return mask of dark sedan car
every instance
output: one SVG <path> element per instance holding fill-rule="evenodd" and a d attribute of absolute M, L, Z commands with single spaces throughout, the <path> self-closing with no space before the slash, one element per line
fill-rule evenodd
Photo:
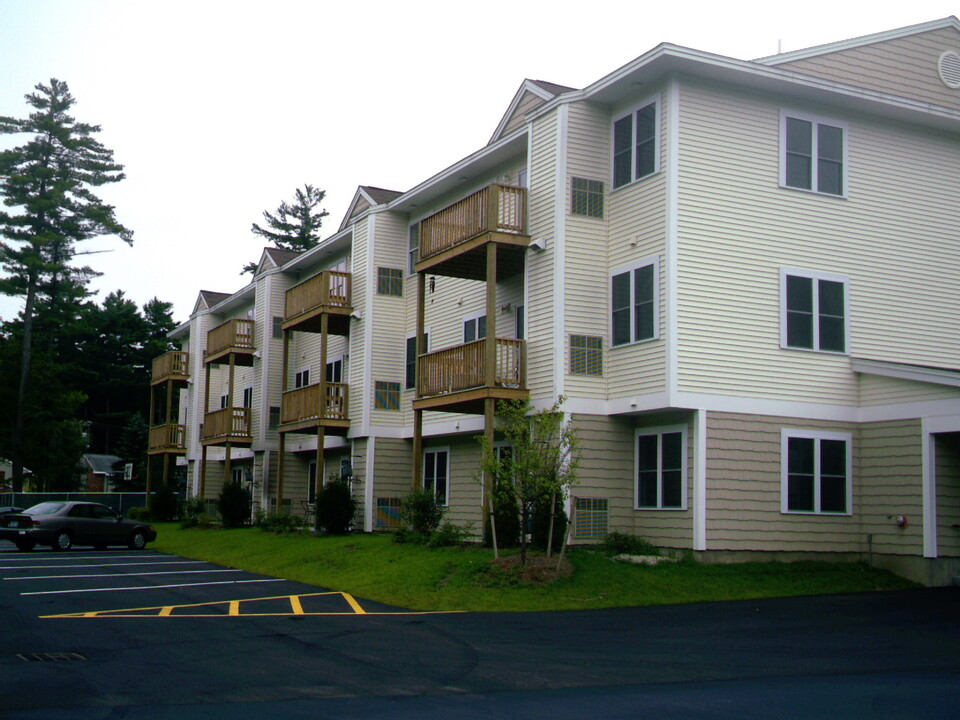
<path fill-rule="evenodd" d="M 110 545 L 124 545 L 134 550 L 143 549 L 147 543 L 156 539 L 156 530 L 149 525 L 141 522 L 125 519 L 113 509 L 97 503 L 73 501 L 46 501 L 16 514 L 0 516 L 0 539 L 12 541 L 22 551 L 30 551 L 37 545 L 50 545 L 54 550 L 65 551 L 75 545 L 87 545 L 101 550 Z"/>

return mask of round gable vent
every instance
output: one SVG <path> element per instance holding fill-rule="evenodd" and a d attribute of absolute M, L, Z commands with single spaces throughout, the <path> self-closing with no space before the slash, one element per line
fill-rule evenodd
<path fill-rule="evenodd" d="M 941 54 L 938 64 L 938 69 L 940 78 L 945 85 L 951 88 L 956 89 L 960 88 L 960 56 L 957 52 L 951 51 L 947 51 Z"/>

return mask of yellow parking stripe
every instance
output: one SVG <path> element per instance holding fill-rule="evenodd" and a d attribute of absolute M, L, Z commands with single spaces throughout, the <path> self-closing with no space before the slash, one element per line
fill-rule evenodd
<path fill-rule="evenodd" d="M 353 596 L 348 593 L 341 593 L 344 598 L 357 614 L 366 614 L 366 612 L 353 597 Z"/>
<path fill-rule="evenodd" d="M 229 601 L 229 609 L 228 614 L 231 616 L 235 616 L 239 615 L 240 601 Z"/>
<path fill-rule="evenodd" d="M 292 595 L 289 599 L 290 601 L 292 613 L 295 615 L 303 615 L 304 611 L 300 599 L 300 597 L 296 595 Z"/>
<path fill-rule="evenodd" d="M 171 615 L 174 608 L 174 606 L 166 606 L 161 609 L 158 615 L 163 617 Z"/>

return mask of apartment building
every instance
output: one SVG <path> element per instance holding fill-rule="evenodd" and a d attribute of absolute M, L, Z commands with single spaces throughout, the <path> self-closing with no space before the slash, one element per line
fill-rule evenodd
<path fill-rule="evenodd" d="M 299 512 L 330 474 L 348 475 L 361 506 L 357 524 L 367 532 L 396 525 L 398 501 L 415 483 L 434 490 L 454 523 L 481 528 L 484 504 L 477 435 L 497 438 L 493 414 L 497 399 L 522 398 L 546 408 L 559 396 L 583 446 L 578 483 L 570 490 L 571 542 L 593 542 L 615 529 L 714 559 L 819 556 L 862 558 L 936 585 L 960 570 L 960 127 L 960 24 L 954 17 L 750 62 L 663 44 L 582 89 L 526 79 L 485 147 L 403 193 L 361 186 L 336 233 L 301 255 L 266 249 L 251 283 L 233 294 L 201 292 L 191 318 L 172 334 L 183 350 L 157 360 L 151 453 L 164 456 L 164 468 L 186 466 L 192 492 L 212 499 L 227 476 L 248 482 L 260 507 Z"/>

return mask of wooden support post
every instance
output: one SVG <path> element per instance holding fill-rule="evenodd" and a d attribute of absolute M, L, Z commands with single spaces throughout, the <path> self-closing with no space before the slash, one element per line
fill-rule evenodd
<path fill-rule="evenodd" d="M 199 477 L 198 497 L 205 500 L 205 481 L 207 458 L 207 453 L 208 449 L 206 445 L 202 445 Z"/>
<path fill-rule="evenodd" d="M 324 482 L 325 462 L 324 448 L 325 444 L 325 429 L 323 425 L 319 425 L 317 432 L 316 467 L 316 475 L 314 483 L 314 498 L 316 499 L 319 495 Z"/>
<path fill-rule="evenodd" d="M 415 398 L 421 397 L 424 380 L 423 366 L 420 362 L 420 357 L 426 353 L 425 322 L 425 304 L 426 274 L 421 272 L 418 276 L 418 288 L 416 326 L 417 363 L 416 368 L 416 383 Z M 422 485 L 422 434 L 423 410 L 414 410 L 414 417 L 413 458 L 412 467 L 412 488 L 417 489 Z"/>
<path fill-rule="evenodd" d="M 277 502 L 276 513 L 283 512 L 281 507 L 283 498 L 284 484 L 285 447 L 285 434 L 280 432 L 279 437 L 278 477 L 277 486 Z"/>
<path fill-rule="evenodd" d="M 412 489 L 419 489 L 422 484 L 423 469 L 422 471 L 423 455 L 422 428 L 423 416 L 423 410 L 414 410 L 414 417 L 413 458 L 412 468 L 413 466 Z"/>
<path fill-rule="evenodd" d="M 484 403 L 484 435 L 487 447 L 493 450 L 495 438 L 495 418 L 496 400 L 493 398 L 485 398 Z M 483 505 L 483 515 L 484 527 L 486 527 L 490 514 L 490 509 L 493 505 L 493 477 L 488 473 L 484 473 L 483 481 L 484 485 L 484 497 L 488 500 Z"/>
<path fill-rule="evenodd" d="M 496 358 L 496 312 L 497 268 L 497 244 L 492 242 L 487 244 L 486 253 L 486 331 L 487 335 L 484 347 L 484 382 L 486 387 L 490 388 L 495 387 L 497 375 Z"/>
<path fill-rule="evenodd" d="M 329 416 L 328 411 L 328 407 L 327 388 L 328 384 L 327 377 L 329 317 L 329 313 L 325 312 L 321 314 L 320 321 L 321 325 L 320 332 L 320 363 L 319 396 L 320 405 L 319 412 L 319 417 L 321 421 Z"/>
<path fill-rule="evenodd" d="M 232 461 L 231 454 L 232 447 L 229 439 L 225 444 L 225 451 L 224 474 L 221 487 L 232 479 L 231 474 L 232 467 L 231 466 Z"/>
<path fill-rule="evenodd" d="M 169 453 L 163 453 L 163 463 L 162 480 L 162 484 L 165 488 L 169 482 L 169 461 L 170 457 Z M 149 494 L 148 497 L 149 500 Z"/>

